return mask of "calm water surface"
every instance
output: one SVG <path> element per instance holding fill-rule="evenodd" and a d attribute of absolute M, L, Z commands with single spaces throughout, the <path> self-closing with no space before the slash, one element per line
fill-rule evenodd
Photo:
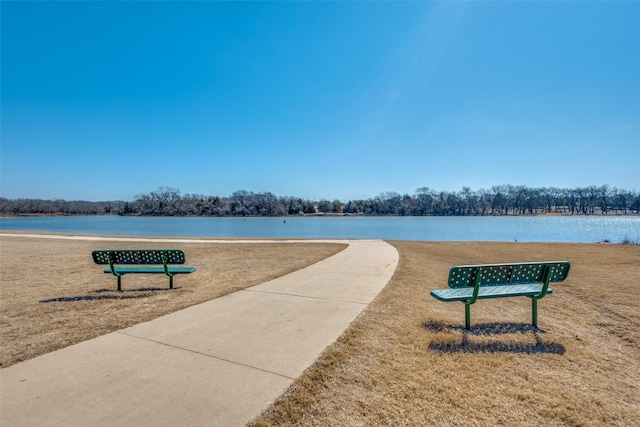
<path fill-rule="evenodd" d="M 575 216 L 501 217 L 308 217 L 262 218 L 144 217 L 98 216 L 80 216 L 76 217 L 44 217 L 0 218 L 0 230 L 46 231 L 51 232 L 89 234 L 184 237 L 261 238 L 371 238 L 396 240 L 443 241 L 510 241 L 533 242 L 598 242 L 604 240 L 620 242 L 626 239 L 640 243 L 640 216 Z"/>

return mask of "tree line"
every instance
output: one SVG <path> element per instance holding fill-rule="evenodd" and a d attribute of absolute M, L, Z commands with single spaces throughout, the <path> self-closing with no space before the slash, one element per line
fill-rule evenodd
<path fill-rule="evenodd" d="M 92 215 L 115 214 L 121 213 L 126 202 L 122 201 L 107 201 L 103 202 L 87 201 L 68 201 L 61 199 L 54 199 L 48 200 L 24 198 L 9 199 L 0 197 L 0 216 L 37 215 Z"/>
<path fill-rule="evenodd" d="M 425 216 L 463 216 L 561 214 L 583 215 L 606 214 L 640 214 L 640 192 L 620 189 L 606 185 L 574 188 L 532 188 L 504 184 L 474 191 L 467 186 L 456 192 L 437 191 L 426 187 L 418 188 L 413 195 L 385 191 L 374 198 L 344 201 L 335 200 L 312 200 L 288 196 L 277 196 L 270 192 L 255 192 L 239 190 L 226 197 L 210 196 L 199 194 L 182 194 L 177 188 L 161 187 L 154 191 L 136 195 L 132 201 L 108 201 L 104 202 L 0 198 L 0 215 L 90 215 L 109 214 L 151 216 L 285 216 L 311 214 Z"/>

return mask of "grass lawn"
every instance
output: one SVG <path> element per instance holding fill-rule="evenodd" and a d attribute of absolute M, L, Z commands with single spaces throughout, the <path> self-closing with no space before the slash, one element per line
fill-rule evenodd
<path fill-rule="evenodd" d="M 234 244 L 209 242 L 196 244 L 190 243 L 114 242 L 28 238 L 16 236 L 0 238 L 0 366 L 5 367 L 18 362 L 92 338 L 121 329 L 285 275 L 332 255 L 346 248 L 345 244 L 307 243 L 248 243 Z M 185 251 L 188 266 L 197 266 L 196 273 L 174 276 L 174 290 L 169 290 L 169 278 L 161 274 L 148 275 L 130 274 L 122 277 L 122 292 L 117 292 L 117 277 L 103 273 L 105 265 L 95 265 L 90 252 L 95 249 L 137 249 L 141 248 L 179 248 Z"/>
<path fill-rule="evenodd" d="M 401 258 L 392 280 L 360 316 L 276 402 L 251 424 L 255 426 L 292 425 L 315 426 L 405 425 L 480 426 L 494 425 L 555 426 L 623 426 L 640 425 L 640 245 L 525 243 L 393 242 Z M 248 244 L 190 243 L 186 244 L 120 243 L 0 237 L 0 342 L 3 367 L 65 346 L 119 329 L 283 275 L 340 251 L 345 245 L 308 243 L 262 243 Z M 465 264 L 553 260 L 567 259 L 573 265 L 567 281 L 552 285 L 555 292 L 539 301 L 539 331 L 531 328 L 531 306 L 529 298 L 481 300 L 471 307 L 472 331 L 464 331 L 464 304 L 439 302 L 428 294 L 433 289 L 445 288 L 449 266 Z M 116 292 L 116 279 L 91 262 L 91 249 L 122 248 L 148 248 L 161 246 L 185 249 L 188 265 L 199 267 L 196 273 L 175 277 L 176 290 L 168 291 L 168 278 L 161 276 L 127 275 L 123 279 L 123 293 Z"/>
<path fill-rule="evenodd" d="M 449 426 L 640 426 L 640 245 L 519 243 L 391 242 L 400 252 L 399 266 L 389 284 L 349 328 L 253 425 L 356 426 L 409 426 L 426 425 Z M 479 301 L 471 307 L 472 331 L 464 332 L 464 305 L 460 303 L 443 303 L 429 296 L 430 290 L 446 288 L 448 270 L 451 265 L 565 259 L 571 261 L 572 268 L 567 281 L 552 285 L 555 292 L 539 301 L 539 330 L 531 329 L 531 303 L 527 297 Z"/>

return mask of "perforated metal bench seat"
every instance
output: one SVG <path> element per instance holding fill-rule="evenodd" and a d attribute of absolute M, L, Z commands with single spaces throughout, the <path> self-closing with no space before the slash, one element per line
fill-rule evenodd
<path fill-rule="evenodd" d="M 122 274 L 135 274 L 139 273 L 144 274 L 166 274 L 164 267 L 155 267 L 157 268 L 149 267 L 136 268 L 128 267 L 115 267 L 116 272 Z M 172 274 L 187 274 L 196 271 L 196 267 L 174 267 L 168 266 L 168 272 Z M 105 269 L 103 273 L 112 273 L 112 269 Z"/>
<path fill-rule="evenodd" d="M 570 265 L 569 261 L 546 261 L 544 262 L 534 262 L 455 266 L 450 269 L 448 280 L 449 289 L 431 291 L 431 295 L 438 300 L 446 302 L 458 301 L 465 304 L 465 328 L 470 330 L 470 305 L 481 299 L 525 296 L 532 299 L 532 324 L 537 328 L 537 300 L 553 292 L 549 287 L 550 283 L 564 281 L 569 273 Z"/>
<path fill-rule="evenodd" d="M 498 298 L 522 296 L 533 296 L 540 295 L 543 285 L 530 284 L 532 285 L 518 285 L 496 286 L 490 286 L 480 287 L 478 294 L 478 299 Z M 455 289 L 437 290 L 430 293 L 437 299 L 445 302 L 456 301 L 466 301 L 473 297 L 474 288 L 457 288 Z M 548 288 L 546 293 L 549 294 L 553 293 L 552 289 Z"/>
<path fill-rule="evenodd" d="M 96 250 L 92 252 L 92 256 L 95 263 L 101 265 L 109 264 L 109 269 L 104 270 L 104 273 L 114 274 L 118 279 L 118 291 L 121 291 L 121 276 L 127 274 L 164 274 L 168 276 L 170 281 L 170 289 L 173 289 L 173 276 L 176 274 L 188 274 L 196 271 L 196 267 L 176 267 L 170 264 L 185 264 L 186 260 L 186 256 L 182 250 L 172 249 L 161 249 L 159 250 Z M 144 267 L 132 267 L 132 265 L 144 265 Z M 151 265 L 161 265 L 161 267 L 151 267 Z"/>

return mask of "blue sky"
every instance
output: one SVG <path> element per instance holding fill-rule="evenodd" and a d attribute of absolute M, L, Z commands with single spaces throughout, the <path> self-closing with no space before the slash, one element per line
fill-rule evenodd
<path fill-rule="evenodd" d="M 347 200 L 373 197 L 385 191 L 412 194 L 420 187 L 456 192 L 466 185 L 476 190 L 502 184 L 568 187 L 607 184 L 630 190 L 640 189 L 640 2 L 168 2 L 1 2 L 1 196 L 11 198 L 61 198 L 71 200 L 128 200 L 166 185 L 187 193 L 226 196 L 239 189 L 303 197 Z"/>

